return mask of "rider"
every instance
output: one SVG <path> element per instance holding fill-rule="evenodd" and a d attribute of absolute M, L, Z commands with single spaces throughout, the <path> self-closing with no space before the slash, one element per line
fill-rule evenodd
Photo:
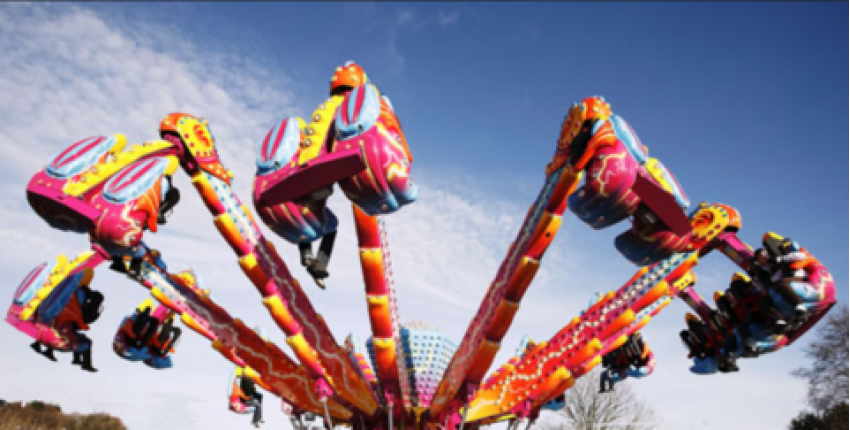
<path fill-rule="evenodd" d="M 764 247 L 756 251 L 751 266 L 753 283 L 761 287 L 761 292 L 747 290 L 751 294 L 760 296 L 746 318 L 728 335 L 721 350 L 719 351 L 718 370 L 726 372 L 739 370 L 736 362 L 739 357 L 754 357 L 780 348 L 787 340 L 787 334 L 799 328 L 809 316 L 808 310 L 802 302 L 811 295 L 807 280 L 808 275 L 803 266 L 811 257 L 793 240 L 769 233 L 763 237 Z"/>
<path fill-rule="evenodd" d="M 335 229 L 323 235 L 317 252 L 314 256 L 311 242 L 300 242 L 299 247 L 301 262 L 320 287 L 324 288 L 324 279 L 329 276 L 327 268 L 333 249 L 337 232 Z M 337 68 L 331 78 L 329 94 L 333 96 L 343 95 L 357 87 L 368 83 L 368 78 L 363 68 L 350 60 L 342 66 Z M 332 190 L 328 188 L 315 193 L 317 200 L 324 200 L 331 194 Z M 312 136 L 312 126 L 307 128 Z"/>
<path fill-rule="evenodd" d="M 602 365 L 606 368 L 603 372 L 600 379 L 600 394 L 613 390 L 614 384 L 629 377 L 640 378 L 650 375 L 653 371 L 655 366 L 654 354 L 644 340 L 639 332 L 631 334 L 626 342 L 620 347 L 603 357 Z"/>
<path fill-rule="evenodd" d="M 80 365 L 81 369 L 91 372 L 98 372 L 92 365 L 91 352 L 93 342 L 81 331 L 88 330 L 88 325 L 94 323 L 99 317 L 102 311 L 102 304 L 105 297 L 99 292 L 91 289 L 86 285 L 80 285 L 73 295 L 65 308 L 56 318 L 54 325 L 60 331 L 73 331 L 73 337 L 78 341 L 78 346 L 74 348 L 72 364 Z M 53 353 L 54 349 L 50 346 L 37 341 L 30 345 L 36 351 L 52 361 L 57 361 Z M 40 349 L 43 345 L 44 350 Z"/>
<path fill-rule="evenodd" d="M 246 406 L 253 406 L 254 410 L 252 418 L 252 423 L 254 427 L 259 428 L 261 423 L 263 423 L 262 416 L 262 395 L 256 388 L 255 382 L 243 372 L 240 378 L 240 388 L 243 394 L 242 397 Z"/>
<path fill-rule="evenodd" d="M 801 266 L 810 258 L 808 254 L 804 252 L 798 243 L 790 239 L 784 239 L 776 235 L 768 233 L 763 240 L 764 247 L 756 252 L 751 266 L 754 282 L 762 287 L 762 291 L 766 294 L 758 305 L 764 313 L 773 317 L 775 330 L 781 334 L 792 330 L 802 324 L 808 316 L 807 308 L 802 303 L 804 298 L 808 296 L 809 289 L 805 287 L 807 275 L 806 270 Z"/>
<path fill-rule="evenodd" d="M 138 279 L 140 275 L 142 262 L 145 255 L 151 253 L 158 256 L 158 251 L 152 250 L 141 242 L 127 247 L 122 247 L 99 242 L 112 256 L 113 262 L 109 268 L 117 272 L 126 274 L 134 279 Z M 157 225 L 163 225 L 167 223 L 167 219 L 171 214 L 173 209 L 178 203 L 180 199 L 180 194 L 178 189 L 173 186 L 171 175 L 163 175 L 160 184 L 160 188 L 159 197 L 160 201 L 157 213 Z M 142 223 L 142 229 L 148 230 L 148 223 Z M 129 268 L 124 262 L 128 256 L 130 260 Z M 157 264 L 162 263 L 157 260 Z"/>
<path fill-rule="evenodd" d="M 174 345 L 176 344 L 182 333 L 181 328 L 174 326 L 173 316 L 166 319 L 161 326 L 151 345 L 151 352 L 155 355 L 162 357 L 167 356 Z"/>
<path fill-rule="evenodd" d="M 808 316 L 808 310 L 803 304 L 809 290 L 805 285 L 807 278 L 807 273 L 803 266 L 810 256 L 805 253 L 797 242 L 790 239 L 784 239 L 778 248 L 779 254 L 775 258 L 778 268 L 775 277 L 779 277 L 770 293 L 772 299 L 780 312 L 789 316 L 793 315 L 792 320 L 792 326 L 799 326 Z"/>

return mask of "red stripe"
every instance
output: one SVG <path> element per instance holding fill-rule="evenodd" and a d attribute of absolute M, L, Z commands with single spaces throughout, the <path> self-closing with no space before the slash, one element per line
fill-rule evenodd
<path fill-rule="evenodd" d="M 360 88 L 358 87 L 351 92 L 345 101 L 344 105 L 340 108 L 344 109 L 344 114 L 343 118 L 346 125 L 350 124 L 352 122 L 352 118 L 349 115 L 349 104 L 352 103 L 352 97 L 356 97 L 356 95 Z"/>
<path fill-rule="evenodd" d="M 343 121 L 343 124 L 346 124 L 350 122 L 349 118 L 348 117 L 348 111 L 347 107 L 352 93 L 349 93 L 349 94 L 344 101 L 340 106 L 338 109 L 342 109 L 342 115 L 341 117 Z M 356 91 L 356 88 L 355 90 L 352 91 Z"/>
<path fill-rule="evenodd" d="M 287 121 L 283 121 L 280 127 L 279 126 L 280 131 L 277 138 L 274 143 L 274 146 L 271 153 L 269 157 L 273 157 L 275 153 L 278 149 L 283 138 L 286 132 L 286 126 L 288 125 Z"/>
<path fill-rule="evenodd" d="M 123 182 L 120 187 L 117 191 L 119 191 L 123 189 L 127 186 L 135 182 L 142 176 L 152 169 L 152 167 L 156 164 L 158 160 L 151 160 L 145 165 L 140 165 L 137 170 L 137 173 L 130 179 Z"/>
<path fill-rule="evenodd" d="M 46 266 L 46 264 L 42 264 L 42 265 L 38 267 L 32 271 L 30 273 L 24 281 L 15 292 L 15 297 L 19 297 L 34 281 L 43 270 Z"/>
<path fill-rule="evenodd" d="M 88 140 L 93 138 L 94 137 L 90 137 L 79 141 L 69 146 L 66 150 L 62 152 L 59 156 L 55 157 L 55 160 L 59 160 L 65 156 L 68 152 L 73 150 L 76 146 Z"/>
<path fill-rule="evenodd" d="M 128 169 L 126 172 L 119 176 L 119 178 L 122 178 L 131 171 L 135 170 L 139 171 L 130 179 L 122 182 L 122 179 L 119 179 L 116 181 L 118 186 L 109 191 L 115 193 L 119 192 L 125 188 L 132 183 L 133 183 L 150 170 L 154 164 L 156 164 L 157 160 L 149 160 L 146 165 L 138 167 L 138 169 L 134 168 Z"/>
<path fill-rule="evenodd" d="M 355 111 L 355 119 L 360 113 L 365 99 L 367 88 L 363 85 L 358 92 L 356 100 Z M 352 121 L 354 120 L 352 117 Z"/>
<path fill-rule="evenodd" d="M 118 184 L 122 181 L 124 177 L 130 173 L 134 168 L 135 167 L 134 165 L 121 171 L 118 175 L 114 180 L 113 184 Z"/>
<path fill-rule="evenodd" d="M 78 151 L 75 155 L 70 157 L 61 163 L 54 166 L 56 167 L 61 167 L 78 158 L 83 154 L 87 152 L 92 148 L 96 146 L 105 139 L 102 137 L 98 137 L 95 141 L 88 145 L 84 148 Z M 76 143 L 69 148 L 60 155 L 61 156 L 56 158 L 57 161 L 70 151 L 77 145 L 80 144 L 86 140 L 91 139 L 89 138 Z"/>
<path fill-rule="evenodd" d="M 272 128 L 268 133 L 264 140 L 260 155 L 263 161 L 267 161 L 266 155 L 264 154 L 268 153 L 267 149 L 268 149 L 269 140 L 271 139 L 271 136 L 275 129 L 276 128 Z"/>

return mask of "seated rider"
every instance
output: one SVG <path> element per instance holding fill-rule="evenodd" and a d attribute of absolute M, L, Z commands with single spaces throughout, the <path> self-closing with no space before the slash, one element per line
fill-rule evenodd
<path fill-rule="evenodd" d="M 640 378 L 647 376 L 653 372 L 655 364 L 654 358 L 654 354 L 643 339 L 640 333 L 633 333 L 624 344 L 615 350 L 603 357 L 602 365 L 605 369 L 602 374 L 600 380 L 600 394 L 613 390 L 614 384 L 629 377 Z"/>
<path fill-rule="evenodd" d="M 159 321 L 155 318 L 151 317 L 152 310 L 151 306 L 146 306 L 141 309 L 137 308 L 131 318 L 130 332 L 128 334 L 127 339 L 128 345 L 140 351 L 145 348 L 149 341 L 157 332 L 159 325 Z"/>
<path fill-rule="evenodd" d="M 723 315 L 723 319 L 730 324 L 734 325 L 742 321 L 747 321 L 751 319 L 754 313 L 759 313 L 764 296 L 759 289 L 754 286 L 750 278 L 741 273 L 736 273 L 733 277 L 729 287 L 724 294 L 718 297 L 716 295 L 717 310 L 719 314 Z M 726 326 L 723 321 L 718 322 L 715 319 L 715 325 L 719 330 Z"/>
<path fill-rule="evenodd" d="M 737 359 L 741 357 L 753 357 L 778 350 L 787 342 L 786 334 L 798 328 L 805 320 L 807 316 L 806 308 L 800 303 L 801 294 L 794 290 L 794 283 L 807 283 L 805 271 L 792 268 L 793 263 L 808 258 L 804 253 L 799 252 L 800 247 L 790 240 L 779 242 L 769 236 L 764 242 L 765 248 L 757 250 L 750 269 L 754 277 L 753 284 L 743 285 L 734 281 L 730 288 L 736 300 L 739 309 L 743 307 L 744 317 L 737 320 L 717 354 L 717 370 L 724 372 L 733 372 L 738 371 Z M 729 303 L 718 301 L 719 306 L 733 307 Z M 755 288 L 754 284 L 761 286 L 761 289 Z M 727 313 L 732 309 L 725 309 Z"/>
<path fill-rule="evenodd" d="M 73 351 L 72 364 L 81 366 L 83 370 L 96 373 L 97 369 L 92 366 L 91 353 L 92 342 L 82 331 L 88 329 L 88 325 L 94 323 L 99 317 L 102 311 L 102 304 L 105 297 L 99 292 L 91 289 L 86 285 L 80 285 L 62 312 L 57 316 L 55 325 L 59 331 L 73 331 L 72 336 L 77 339 L 78 345 Z M 55 348 L 37 341 L 30 345 L 36 352 L 43 355 L 52 361 L 57 361 L 53 353 Z"/>
<path fill-rule="evenodd" d="M 167 217 L 170 216 L 171 212 L 180 200 L 180 195 L 179 190 L 175 187 L 173 185 L 171 176 L 164 176 L 167 183 L 167 190 L 162 200 L 159 208 L 157 222 L 159 225 L 163 225 L 167 223 Z"/>
<path fill-rule="evenodd" d="M 767 325 L 755 321 L 738 326 L 727 338 L 723 347 L 718 352 L 718 370 L 722 372 L 738 372 L 737 359 L 741 357 L 756 357 L 762 354 L 776 351 L 787 343 L 787 337 L 783 334 L 777 333 L 771 325 Z"/>
<path fill-rule="evenodd" d="M 720 344 L 716 347 L 708 348 L 710 352 L 704 357 L 694 357 L 695 365 L 690 369 L 694 374 L 711 374 L 718 371 L 725 373 L 738 371 L 737 359 L 741 357 L 755 357 L 761 354 L 775 351 L 784 345 L 787 337 L 778 329 L 776 312 L 771 303 L 761 292 L 749 290 L 742 300 L 738 298 L 743 296 L 740 291 L 743 285 L 735 285 L 735 281 L 730 289 L 740 290 L 733 294 L 736 300 L 723 305 L 724 301 L 717 301 L 720 308 L 735 306 L 740 316 L 729 326 L 722 327 Z"/>
<path fill-rule="evenodd" d="M 753 357 L 775 351 L 789 343 L 792 335 L 805 325 L 809 320 L 826 302 L 823 291 L 814 284 L 810 275 L 816 260 L 793 240 L 769 233 L 763 237 L 764 247 L 755 252 L 748 271 L 752 277 L 752 281 L 741 275 L 736 275 L 726 294 L 717 301 L 719 311 L 729 323 L 724 331 L 722 343 L 712 356 L 697 361 L 692 369 L 695 373 L 708 374 L 716 371 L 733 372 L 738 370 L 737 359 L 741 357 Z"/>
<path fill-rule="evenodd" d="M 142 262 L 145 255 L 151 252 L 158 256 L 158 252 L 147 248 L 142 242 L 137 244 L 123 249 L 116 246 L 111 246 L 107 244 L 101 244 L 112 256 L 113 261 L 109 268 L 117 272 L 126 274 L 134 279 L 138 279 L 140 275 Z M 171 176 L 167 175 L 163 177 L 163 186 L 166 190 L 161 199 L 157 215 L 157 224 L 162 225 L 167 224 L 167 219 L 171 214 L 173 209 L 178 203 L 180 199 L 180 194 L 177 188 L 173 186 Z M 130 260 L 129 269 L 125 263 L 127 256 Z M 143 222 L 142 229 L 147 230 L 147 224 Z"/>
<path fill-rule="evenodd" d="M 156 355 L 162 357 L 167 356 L 180 337 L 182 333 L 181 329 L 173 325 L 173 318 L 168 318 L 162 325 L 158 333 L 151 344 L 151 352 Z"/>
<path fill-rule="evenodd" d="M 808 318 L 808 311 L 803 301 L 812 299 L 817 293 L 808 287 L 807 273 L 804 267 L 810 256 L 793 240 L 769 234 L 763 240 L 765 247 L 756 251 L 751 267 L 754 282 L 760 286 L 766 295 L 760 302 L 760 307 L 765 314 L 773 316 L 776 331 L 780 333 L 786 333 L 799 327 Z"/>
<path fill-rule="evenodd" d="M 262 417 L 262 394 L 256 388 L 256 384 L 250 377 L 246 375 L 243 369 L 238 368 L 233 383 L 231 402 L 237 401 L 243 405 L 246 409 L 232 409 L 238 412 L 243 413 L 251 410 L 246 408 L 253 408 L 252 425 L 258 429 L 263 422 Z M 234 408 L 233 403 L 230 408 Z"/>
<path fill-rule="evenodd" d="M 334 246 L 337 230 L 327 232 L 322 237 L 317 252 L 313 254 L 312 243 L 308 241 L 303 241 L 298 244 L 302 264 L 314 279 L 320 288 L 325 289 L 325 279 L 329 276 L 328 265 Z M 336 69 L 331 79 L 330 90 L 330 96 L 337 96 L 344 95 L 359 86 L 368 82 L 367 76 L 364 70 L 353 62 L 349 61 Z M 303 205 L 314 205 L 313 211 L 319 213 L 324 210 L 325 202 L 332 192 L 330 187 L 313 192 L 305 201 L 297 202 Z"/>
<path fill-rule="evenodd" d="M 83 322 L 87 325 L 94 323 L 99 317 L 102 311 L 102 305 L 104 298 L 103 294 L 98 291 L 91 290 L 87 285 L 81 285 L 77 290 L 75 295 L 80 304 Z M 98 371 L 92 365 L 91 353 L 92 341 L 78 330 L 77 337 L 82 339 L 87 346 L 81 350 L 74 350 L 72 364 L 80 365 L 82 369 L 91 372 Z"/>

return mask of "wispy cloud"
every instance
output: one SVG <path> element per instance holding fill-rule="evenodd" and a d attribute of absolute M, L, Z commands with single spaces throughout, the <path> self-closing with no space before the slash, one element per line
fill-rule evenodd
<path fill-rule="evenodd" d="M 400 75 L 404 70 L 406 62 L 406 55 L 400 46 L 400 40 L 407 34 L 420 34 L 431 31 L 440 31 L 458 24 L 461 19 L 461 12 L 456 10 L 442 10 L 432 13 L 425 13 L 417 9 L 407 7 L 395 8 L 382 15 L 374 6 L 365 6 L 361 8 L 350 7 L 351 11 L 364 19 L 357 19 L 358 26 L 366 26 L 370 31 L 378 29 L 384 33 L 382 38 L 384 46 L 383 54 L 386 58 L 383 65 L 389 73 Z"/>
<path fill-rule="evenodd" d="M 286 115 L 306 112 L 309 106 L 298 106 L 285 88 L 286 73 L 267 71 L 258 66 L 240 67 L 251 59 L 231 57 L 228 53 L 200 49 L 176 29 L 162 26 L 124 26 L 81 7 L 62 5 L 0 6 L 0 48 L 9 53 L 0 60 L 0 88 L 6 96 L 0 102 L 0 143 L 10 162 L 1 177 L 0 197 L 11 204 L 0 207 L 0 236 L 6 257 L 0 263 L 10 290 L 33 265 L 62 253 L 75 254 L 87 248 L 85 237 L 53 231 L 32 212 L 22 197 L 26 181 L 52 155 L 75 140 L 92 134 L 122 132 L 133 142 L 156 138 L 156 126 L 165 113 L 180 110 L 200 114 L 210 119 L 226 165 L 235 172 L 237 193 L 248 199 L 253 175 L 253 144 L 275 120 Z M 497 268 L 527 207 L 467 188 L 465 182 L 423 170 L 418 172 L 422 200 L 387 219 L 403 319 L 431 320 L 459 339 Z M 92 332 L 95 343 L 95 364 L 101 368 L 98 392 L 85 391 L 84 376 L 64 363 L 56 365 L 34 359 L 24 337 L 5 324 L 0 325 L 0 343 L 9 345 L 0 357 L 8 367 L 20 370 L 0 387 L 0 398 L 43 398 L 76 410 L 114 409 L 133 428 L 147 428 L 162 403 L 145 400 L 177 395 L 182 390 L 204 393 L 202 400 L 193 400 L 193 409 L 208 410 L 184 425 L 203 428 L 231 416 L 223 409 L 223 388 L 229 366 L 198 337 L 188 333 L 180 346 L 175 369 L 168 371 L 169 387 L 144 378 L 152 373 L 111 356 L 108 345 L 120 319 L 147 295 L 141 288 L 104 268 L 98 272 L 93 286 L 107 295 L 107 310 Z M 234 315 L 273 329 L 256 293 L 238 269 L 231 251 L 215 231 L 208 213 L 183 175 L 179 175 L 176 184 L 184 190 L 183 201 L 160 233 L 147 235 L 146 242 L 162 251 L 172 270 L 195 267 Z M 341 220 L 337 251 L 332 262 L 328 293 L 314 288 L 296 262 L 292 268 L 340 340 L 351 330 L 365 339 L 369 330 L 349 203 L 338 192 L 329 202 Z M 272 236 L 287 261 L 298 262 L 295 248 Z M 32 381 L 26 375 L 46 369 L 48 377 Z M 402 13 L 398 17 L 399 25 L 416 17 Z M 283 345 L 280 333 L 270 336 Z M 121 404 L 107 403 L 108 399 L 121 399 Z M 187 373 L 188 362 L 197 364 Z"/>
<path fill-rule="evenodd" d="M 414 19 L 416 15 L 412 9 L 405 8 L 401 9 L 397 9 L 394 13 L 394 24 L 401 26 L 411 25 L 417 23 Z"/>
<path fill-rule="evenodd" d="M 442 27 L 446 27 L 454 25 L 459 23 L 461 16 L 461 12 L 454 10 L 450 11 L 439 11 L 437 20 L 438 24 Z"/>
<path fill-rule="evenodd" d="M 0 144 L 5 158 L 0 196 L 5 203 L 0 210 L 0 234 L 3 250 L 0 268 L 6 275 L 2 291 L 11 291 L 30 268 L 61 253 L 74 254 L 87 249 L 86 237 L 53 231 L 30 210 L 22 194 L 29 177 L 54 153 L 78 139 L 95 134 L 124 133 L 132 143 L 156 138 L 158 122 L 166 113 L 180 110 L 205 115 L 212 123 L 224 158 L 237 174 L 236 186 L 243 197 L 250 196 L 254 143 L 276 119 L 297 111 L 290 93 L 286 91 L 286 77 L 278 71 L 272 73 L 247 59 L 197 46 L 176 28 L 145 22 L 126 23 L 118 17 L 103 17 L 82 7 L 67 5 L 9 4 L 0 6 L 0 49 L 5 53 L 0 60 L 0 123 Z M 95 347 L 95 365 L 102 371 L 95 375 L 84 374 L 66 363 L 70 359 L 61 355 L 59 365 L 37 359 L 27 347 L 27 340 L 8 325 L 0 323 L 1 360 L 9 373 L 0 386 L 0 397 L 7 399 L 42 399 L 58 403 L 67 409 L 87 411 L 111 409 L 133 428 L 150 428 L 165 424 L 160 419 L 177 419 L 190 427 L 205 428 L 245 421 L 229 415 L 223 406 L 224 387 L 230 365 L 216 356 L 205 341 L 190 335 L 182 342 L 174 370 L 158 372 L 120 360 L 110 353 L 111 336 L 122 318 L 148 294 L 119 275 L 102 268 L 92 285 L 106 293 L 106 312 L 92 331 Z M 248 287 L 225 244 L 215 233 L 210 219 L 185 177 L 180 176 L 177 183 L 184 191 L 184 201 L 162 233 L 148 238 L 151 245 L 161 248 L 175 270 L 194 264 L 216 288 L 245 292 Z M 263 312 L 259 309 L 236 309 L 235 314 L 268 324 L 250 314 Z M 256 296 L 248 290 L 244 302 L 254 304 Z M 195 397 L 191 406 L 174 395 Z M 112 399 L 120 399 L 127 407 L 111 404 Z"/>
<path fill-rule="evenodd" d="M 539 26 L 532 22 L 527 20 L 523 20 L 518 26 L 515 31 L 513 36 L 513 40 L 519 42 L 529 42 L 537 40 L 542 34 L 543 30 Z"/>
<path fill-rule="evenodd" d="M 211 121 L 225 164 L 235 172 L 237 193 L 248 203 L 254 171 L 253 146 L 276 120 L 289 115 L 306 115 L 316 101 L 303 104 L 293 96 L 286 70 L 270 70 L 251 57 L 196 44 L 184 30 L 153 22 L 122 22 L 120 17 L 97 15 L 84 7 L 68 5 L 2 4 L 0 10 L 0 146 L 5 157 L 0 178 L 0 241 L 2 248 L 3 291 L 10 291 L 36 263 L 63 253 L 75 253 L 86 249 L 86 237 L 53 231 L 31 211 L 22 194 L 27 180 L 50 156 L 76 140 L 94 134 L 125 133 L 132 142 L 155 138 L 158 122 L 166 113 L 181 110 L 204 115 Z M 119 360 L 109 353 L 109 344 L 120 319 L 147 295 L 127 279 L 102 269 L 92 285 L 107 294 L 107 311 L 92 330 L 98 375 L 85 374 L 68 365 L 65 355 L 57 365 L 33 356 L 24 337 L 6 324 L 0 324 L 0 367 L 5 370 L 0 399 L 42 399 L 59 403 L 70 410 L 103 410 L 120 415 L 131 428 L 215 428 L 248 424 L 246 418 L 225 411 L 224 391 L 230 365 L 211 350 L 205 340 L 188 333 L 177 350 L 175 369 L 158 372 Z M 402 320 L 428 320 L 459 341 L 537 191 L 533 184 L 518 202 L 472 180 L 414 164 L 414 174 L 422 189 L 420 201 L 387 219 Z M 739 377 L 693 378 L 674 334 L 681 328 L 684 305 L 675 304 L 647 328 L 647 337 L 663 364 L 658 375 L 637 383 L 664 414 L 682 418 L 677 423 L 690 424 L 689 417 L 702 417 L 727 429 L 759 425 L 759 420 L 740 425 L 742 416 L 764 417 L 777 409 L 798 410 L 797 381 L 786 377 L 801 356 L 796 349 L 745 364 Z M 496 364 L 506 361 L 525 332 L 543 341 L 585 306 L 593 291 L 617 289 L 634 270 L 612 248 L 611 240 L 620 228 L 595 232 L 569 217 L 556 239 L 505 340 Z M 211 285 L 219 302 L 250 325 L 261 324 L 280 345 L 284 343 L 223 239 L 215 231 L 209 215 L 183 174 L 176 179 L 185 197 L 162 232 L 146 237 L 151 246 L 162 250 L 173 271 L 194 266 Z M 270 235 L 339 340 L 352 331 L 365 341 L 369 328 L 349 204 L 338 192 L 329 203 L 341 220 L 337 251 L 332 262 L 328 291 L 314 289 L 298 264 L 295 248 Z M 385 67 L 403 70 L 404 56 L 396 44 L 400 33 L 422 25 L 456 25 L 462 16 L 451 11 L 423 17 L 412 11 L 398 11 L 385 39 L 396 59 Z M 727 279 L 731 265 L 708 262 L 700 266 L 701 285 L 719 289 Z M 723 396 L 725 404 L 749 405 L 753 413 L 737 409 L 727 418 L 716 418 L 694 398 Z M 266 401 L 268 426 L 288 426 L 272 400 Z M 763 394 L 758 387 L 775 374 L 769 402 L 751 402 Z M 521 24 L 519 34 L 536 38 L 541 32 L 531 24 Z M 375 5 L 366 5 L 361 11 L 376 15 Z M 396 101 L 403 116 L 403 101 Z"/>

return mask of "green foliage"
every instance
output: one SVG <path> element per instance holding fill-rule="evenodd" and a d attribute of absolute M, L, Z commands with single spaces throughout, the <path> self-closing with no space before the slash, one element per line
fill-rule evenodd
<path fill-rule="evenodd" d="M 0 430 L 15 430 L 19 429 L 40 430 L 127 430 L 120 419 L 101 413 L 96 413 L 88 415 L 76 414 L 62 414 L 60 406 L 39 401 L 34 401 L 24 405 L 20 402 L 8 403 L 0 400 Z"/>
<path fill-rule="evenodd" d="M 812 413 L 800 413 L 797 418 L 794 419 L 789 426 L 789 430 L 823 430 L 823 423 L 821 419 L 816 415 Z"/>
<path fill-rule="evenodd" d="M 40 412 L 50 411 L 61 412 L 61 408 L 57 405 L 50 404 L 40 401 L 32 401 L 26 406 Z"/>
<path fill-rule="evenodd" d="M 842 305 L 832 312 L 821 324 L 817 332 L 817 338 L 804 348 L 805 355 L 811 360 L 811 367 L 795 369 L 794 375 L 807 380 L 808 386 L 807 400 L 814 412 L 802 412 L 789 425 L 789 430 L 849 430 L 848 417 L 848 367 L 850 360 L 848 345 L 850 319 L 847 305 Z"/>
<path fill-rule="evenodd" d="M 789 430 L 846 430 L 850 427 L 847 403 L 843 403 L 830 407 L 824 414 L 820 415 L 815 413 L 807 412 L 802 413 L 790 423 Z"/>
<path fill-rule="evenodd" d="M 831 408 L 822 418 L 826 428 L 830 430 L 848 430 L 850 427 L 850 409 L 848 409 L 848 403 L 844 402 Z"/>
<path fill-rule="evenodd" d="M 821 323 L 817 333 L 817 337 L 803 350 L 811 363 L 810 367 L 796 369 L 793 374 L 808 381 L 808 401 L 815 411 L 825 415 L 832 407 L 848 401 L 848 365 L 850 361 L 848 342 L 849 333 L 848 322 L 848 307 L 844 305 L 833 310 Z"/>

